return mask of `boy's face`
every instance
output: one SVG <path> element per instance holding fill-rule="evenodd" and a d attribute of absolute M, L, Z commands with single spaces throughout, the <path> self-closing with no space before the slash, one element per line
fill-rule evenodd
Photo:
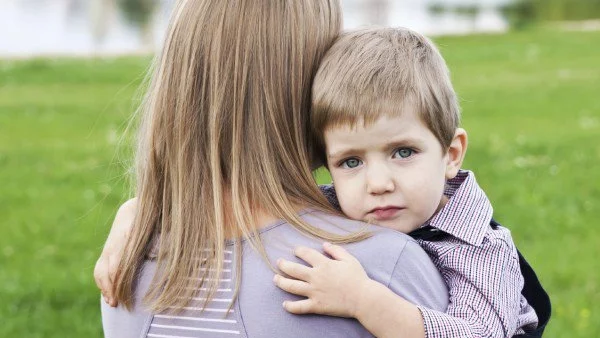
<path fill-rule="evenodd" d="M 369 222 L 407 233 L 419 227 L 431 217 L 446 202 L 443 194 L 448 168 L 448 155 L 434 135 L 414 112 L 405 112 L 399 117 L 381 117 L 365 129 L 360 121 L 355 127 L 336 127 L 327 129 L 324 134 L 328 164 L 342 211 L 350 218 Z"/>

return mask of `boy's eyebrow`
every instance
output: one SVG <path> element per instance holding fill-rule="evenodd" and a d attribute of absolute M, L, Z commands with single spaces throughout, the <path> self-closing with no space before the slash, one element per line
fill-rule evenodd
<path fill-rule="evenodd" d="M 384 146 L 388 148 L 402 146 L 411 146 L 415 147 L 415 146 L 419 147 L 423 146 L 423 141 L 421 138 L 415 137 L 401 137 L 399 138 L 390 140 L 390 141 Z"/>
<path fill-rule="evenodd" d="M 337 158 L 344 157 L 350 154 L 358 154 L 363 152 L 365 150 L 355 148 L 351 148 L 349 149 L 345 149 L 332 153 L 328 153 L 327 156 L 329 158 Z"/>
<path fill-rule="evenodd" d="M 408 137 L 401 137 L 396 139 L 392 139 L 388 142 L 384 144 L 379 148 L 386 149 L 395 148 L 401 146 L 405 146 L 422 147 L 423 145 L 422 141 L 418 138 Z M 347 149 L 343 149 L 332 153 L 327 153 L 328 158 L 333 159 L 347 156 L 351 154 L 354 155 L 361 154 L 365 150 L 358 148 L 351 148 Z"/>

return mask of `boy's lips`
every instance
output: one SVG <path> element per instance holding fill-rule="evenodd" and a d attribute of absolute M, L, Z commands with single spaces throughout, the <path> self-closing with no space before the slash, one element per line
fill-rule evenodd
<path fill-rule="evenodd" d="M 370 211 L 369 210 L 369 214 L 373 215 L 376 220 L 381 221 L 390 219 L 394 217 L 401 211 L 406 208 L 396 206 L 386 206 L 382 207 L 379 207 L 375 208 Z"/>

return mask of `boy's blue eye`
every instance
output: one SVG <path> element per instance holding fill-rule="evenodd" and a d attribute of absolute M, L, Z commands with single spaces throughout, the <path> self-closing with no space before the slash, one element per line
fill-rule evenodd
<path fill-rule="evenodd" d="M 407 158 L 413 155 L 415 151 L 409 148 L 398 148 L 394 153 L 393 157 L 406 158 Z"/>
<path fill-rule="evenodd" d="M 343 162 L 342 163 L 342 167 L 351 169 L 354 168 L 358 167 L 361 163 L 360 159 L 352 158 L 350 159 L 348 159 Z"/>

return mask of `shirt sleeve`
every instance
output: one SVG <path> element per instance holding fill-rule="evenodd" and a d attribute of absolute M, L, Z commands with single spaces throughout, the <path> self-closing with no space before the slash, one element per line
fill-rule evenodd
<path fill-rule="evenodd" d="M 521 292 L 524 282 L 520 269 L 517 252 L 507 229 L 498 229 L 493 237 L 486 237 L 480 246 L 461 244 L 440 258 L 440 269 L 449 290 L 449 305 L 445 312 L 440 311 L 422 306 L 418 306 L 423 316 L 426 334 L 427 338 L 454 337 L 510 337 L 514 335 L 517 329 L 518 318 L 521 306 Z"/>
<path fill-rule="evenodd" d="M 332 206 L 336 209 L 341 211 L 341 207 L 337 198 L 337 196 L 334 185 L 332 184 L 326 184 L 324 185 L 319 185 L 319 187 L 322 193 L 327 199 Z"/>

